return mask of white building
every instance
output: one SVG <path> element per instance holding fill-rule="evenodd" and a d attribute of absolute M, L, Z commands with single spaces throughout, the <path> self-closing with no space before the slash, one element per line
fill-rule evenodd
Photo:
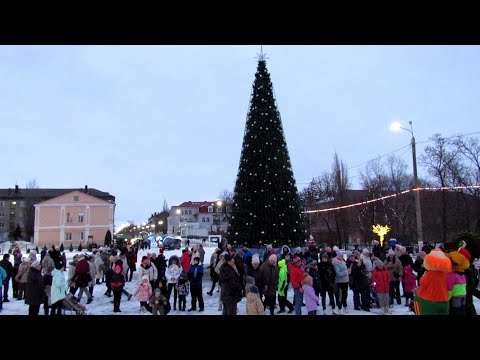
<path fill-rule="evenodd" d="M 168 218 L 168 233 L 185 237 L 194 236 L 207 237 L 211 234 L 220 234 L 226 232 L 228 225 L 226 210 L 220 202 L 213 201 L 193 202 L 189 201 L 177 206 L 172 206 L 170 210 L 170 214 Z"/>

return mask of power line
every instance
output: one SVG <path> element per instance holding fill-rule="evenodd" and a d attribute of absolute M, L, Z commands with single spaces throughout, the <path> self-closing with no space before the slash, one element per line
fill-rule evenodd
<path fill-rule="evenodd" d="M 349 167 L 346 169 L 348 170 L 356 168 L 387 156 L 404 149 L 407 148 L 411 147 L 411 143 L 400 148 L 388 153 L 367 161 L 360 164 Z M 297 180 L 297 185 L 303 185 L 310 184 L 311 181 L 318 176 L 314 176 L 310 178 L 301 179 Z M 448 140 L 457 137 L 463 137 L 471 135 L 480 134 L 480 131 L 476 131 L 478 132 L 473 132 L 465 134 L 455 135 L 449 136 L 451 137 L 444 138 L 442 139 Z M 421 144 L 425 143 L 434 142 L 434 140 L 426 140 L 424 141 L 419 141 L 421 142 L 416 141 L 416 144 Z M 304 182 L 304 181 L 308 181 L 309 182 Z"/>

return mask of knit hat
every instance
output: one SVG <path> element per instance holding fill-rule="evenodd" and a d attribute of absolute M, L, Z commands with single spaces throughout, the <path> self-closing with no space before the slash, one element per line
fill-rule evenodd
<path fill-rule="evenodd" d="M 198 262 L 199 264 L 200 262 L 200 257 L 196 256 L 196 258 L 195 256 L 193 260 Z"/>
<path fill-rule="evenodd" d="M 336 250 L 336 257 L 339 258 L 343 258 L 343 252 L 340 250 Z"/>
<path fill-rule="evenodd" d="M 123 269 L 118 265 L 115 266 L 115 271 L 118 271 L 116 270 L 120 271 Z"/>
<path fill-rule="evenodd" d="M 296 263 L 301 261 L 301 258 L 298 256 L 294 256 L 293 259 L 292 263 Z"/>
<path fill-rule="evenodd" d="M 370 254 L 370 250 L 368 248 L 364 248 L 362 251 L 362 252 L 364 255 L 369 254 Z"/>
<path fill-rule="evenodd" d="M 259 292 L 259 288 L 257 286 L 253 285 L 250 287 L 250 292 L 258 294 Z"/>
<path fill-rule="evenodd" d="M 226 262 L 232 260 L 232 258 L 229 254 L 225 254 L 224 257 L 224 261 Z"/>
<path fill-rule="evenodd" d="M 35 261 L 31 264 L 31 268 L 32 267 L 38 270 L 41 270 L 41 265 L 40 261 L 37 260 Z"/>
<path fill-rule="evenodd" d="M 64 267 L 63 263 L 61 262 L 57 262 L 55 265 L 55 269 L 60 270 Z"/>
<path fill-rule="evenodd" d="M 340 250 L 339 249 L 338 246 L 334 245 L 336 246 L 333 246 L 333 250 L 336 251 Z"/>
<path fill-rule="evenodd" d="M 330 259 L 331 257 L 331 256 L 328 252 L 324 252 L 321 257 L 323 258 Z"/>
<path fill-rule="evenodd" d="M 161 295 L 161 291 L 159 288 L 155 289 L 154 294 L 154 295 L 158 295 L 156 294 Z"/>
<path fill-rule="evenodd" d="M 112 264 L 115 260 L 115 258 L 112 254 L 109 258 L 109 260 Z"/>
<path fill-rule="evenodd" d="M 296 253 L 298 253 L 302 251 L 301 247 L 297 247 L 295 250 Z"/>
<path fill-rule="evenodd" d="M 394 257 L 395 254 L 393 250 L 391 249 L 390 248 L 387 254 L 387 256 L 393 255 Z"/>
<path fill-rule="evenodd" d="M 318 262 L 315 260 L 314 260 L 307 265 L 310 267 L 318 266 Z"/>
<path fill-rule="evenodd" d="M 422 259 L 426 256 L 426 252 L 424 251 L 419 251 L 418 254 L 418 256 Z"/>
<path fill-rule="evenodd" d="M 143 275 L 141 278 L 143 283 L 143 280 L 147 280 L 147 283 L 149 281 L 149 277 L 147 275 Z"/>
<path fill-rule="evenodd" d="M 273 261 L 277 262 L 277 255 L 275 254 L 273 254 L 269 256 L 269 261 Z"/>
<path fill-rule="evenodd" d="M 160 254 L 163 254 L 164 253 L 164 249 L 162 247 L 159 251 Z"/>
<path fill-rule="evenodd" d="M 471 259 L 471 255 L 469 251 L 465 248 L 464 247 L 460 249 L 459 250 L 458 252 L 465 256 L 465 257 L 470 263 Z"/>
<path fill-rule="evenodd" d="M 375 266 L 380 269 L 384 268 L 384 265 L 382 261 L 380 260 L 376 260 L 375 262 Z"/>
<path fill-rule="evenodd" d="M 255 282 L 255 278 L 251 276 L 246 276 L 246 283 L 250 284 L 254 284 Z"/>
<path fill-rule="evenodd" d="M 36 256 L 37 254 L 35 250 L 31 250 L 28 256 L 29 259 L 36 260 Z"/>
<path fill-rule="evenodd" d="M 258 254 L 254 254 L 252 257 L 252 264 L 260 264 L 260 259 Z"/>

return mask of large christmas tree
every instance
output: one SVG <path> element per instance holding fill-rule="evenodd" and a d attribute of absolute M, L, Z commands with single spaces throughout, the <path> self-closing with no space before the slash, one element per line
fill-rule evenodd
<path fill-rule="evenodd" d="M 260 54 L 250 105 L 250 109 L 247 118 L 238 173 L 234 193 L 232 208 L 232 214 L 228 231 L 229 242 L 239 245 L 245 243 L 251 246 L 259 246 L 267 244 L 272 244 L 278 247 L 285 244 L 290 246 L 304 244 L 306 237 L 300 206 L 299 198 L 281 122 L 281 118 L 276 106 L 271 79 L 266 67 L 265 56 Z"/>

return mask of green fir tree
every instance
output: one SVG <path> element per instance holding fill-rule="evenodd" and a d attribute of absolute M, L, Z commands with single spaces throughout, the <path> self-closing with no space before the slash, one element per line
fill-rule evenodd
<path fill-rule="evenodd" d="M 306 235 L 300 203 L 280 116 L 274 96 L 273 86 L 267 69 L 264 55 L 260 54 L 255 80 L 253 86 L 249 112 L 247 116 L 239 167 L 235 186 L 230 225 L 228 231 L 228 242 L 238 245 L 245 243 L 249 246 L 261 246 L 267 244 L 273 244 L 275 248 L 283 245 L 296 246 L 305 243 Z"/>

